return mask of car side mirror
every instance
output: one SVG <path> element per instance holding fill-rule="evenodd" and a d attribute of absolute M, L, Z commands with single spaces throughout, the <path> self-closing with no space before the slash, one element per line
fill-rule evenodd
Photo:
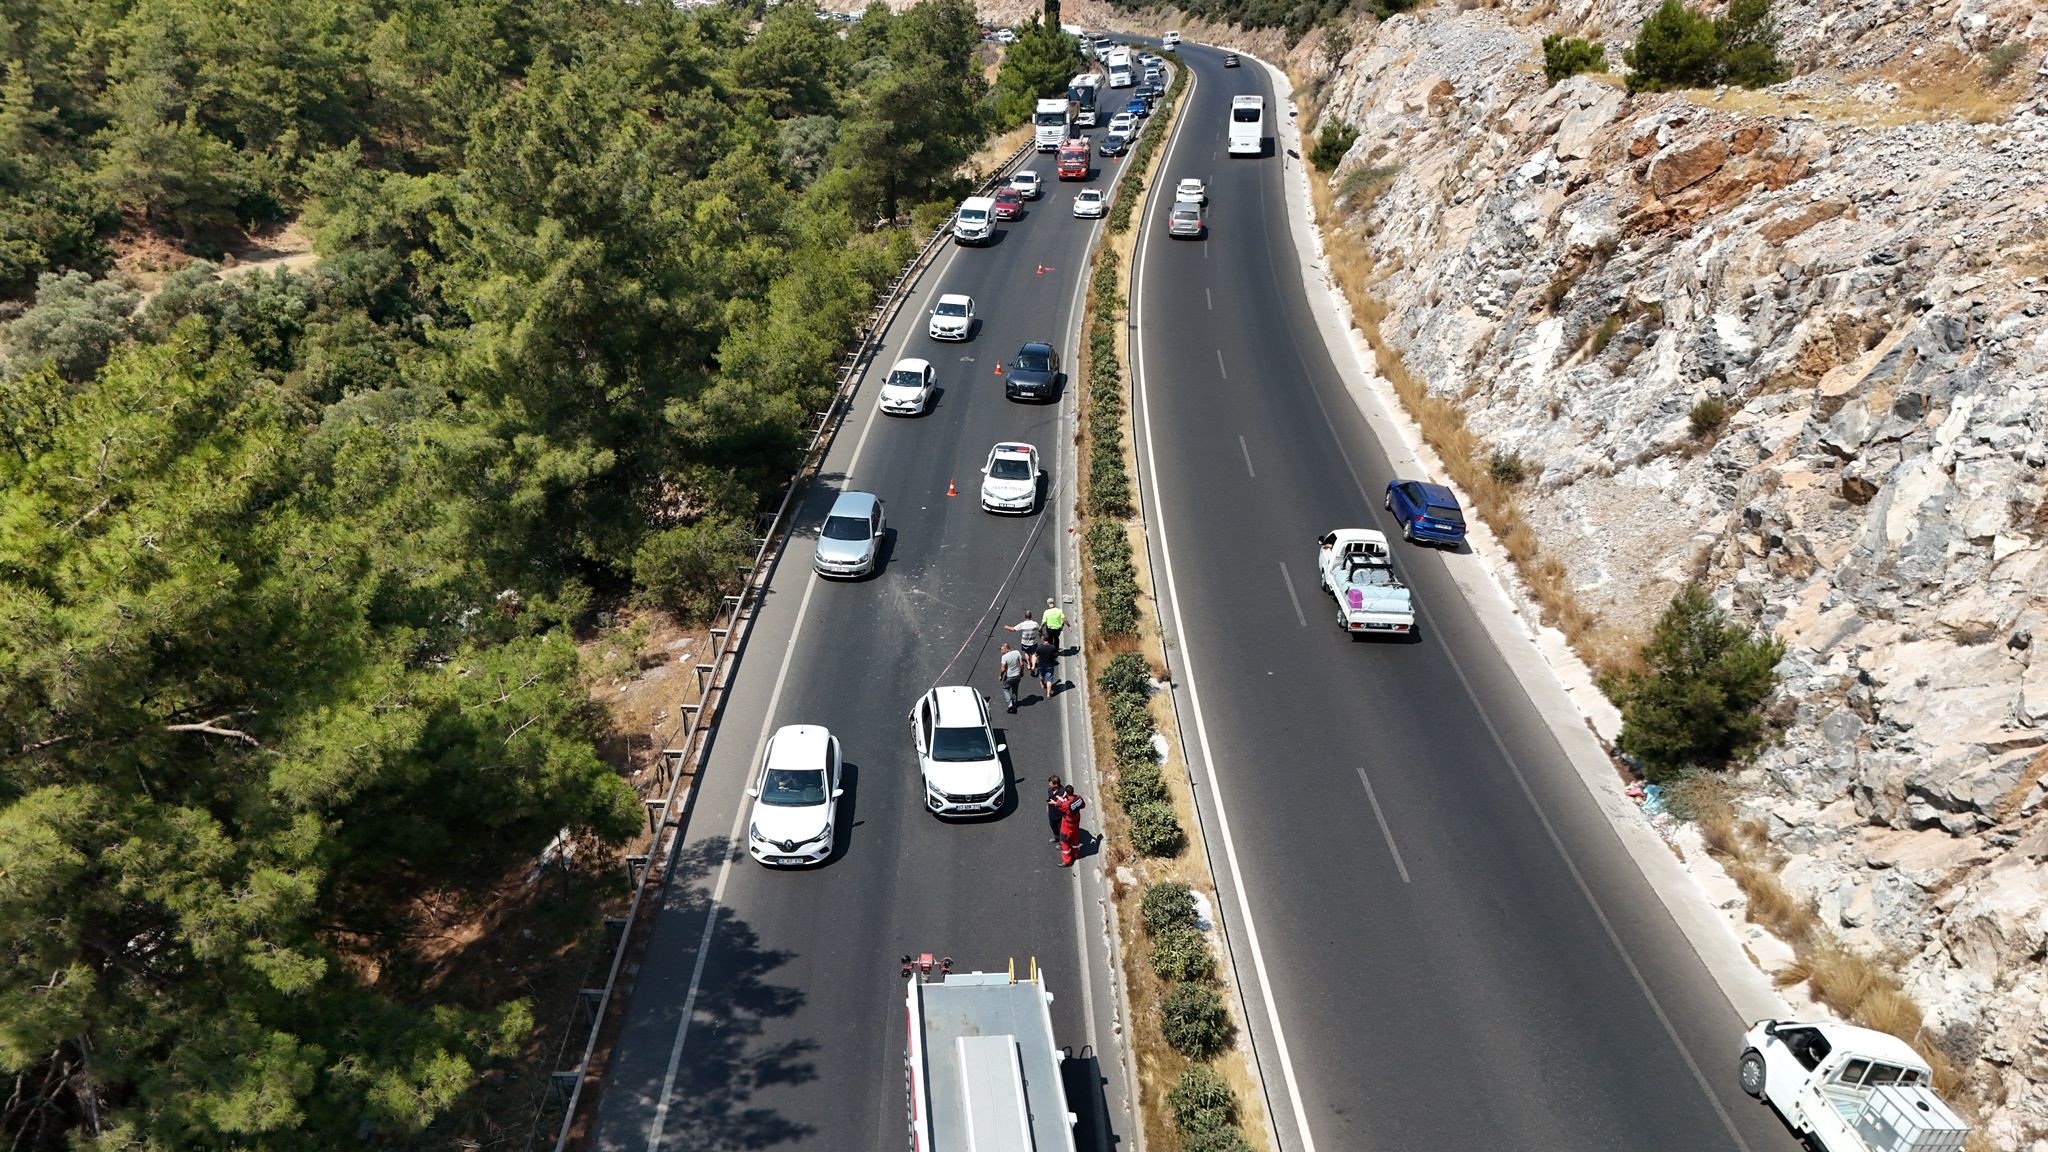
<path fill-rule="evenodd" d="M 746 795 L 751 798 L 758 798 L 759 794 L 759 790 L 756 788 L 750 787 L 745 790 Z"/>
<path fill-rule="evenodd" d="M 996 746 L 996 750 L 999 754 L 1007 751 L 1007 743 L 1001 743 Z"/>
<path fill-rule="evenodd" d="M 831 793 L 831 798 L 836 799 L 842 798 L 846 791 L 842 788 L 836 788 Z"/>

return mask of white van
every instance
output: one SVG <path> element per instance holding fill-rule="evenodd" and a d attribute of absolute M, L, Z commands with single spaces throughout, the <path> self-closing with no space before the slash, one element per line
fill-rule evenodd
<path fill-rule="evenodd" d="M 995 202 L 992 196 L 974 196 L 964 200 L 955 215 L 952 232 L 956 243 L 964 245 L 975 245 L 988 243 L 993 239 L 995 231 Z"/>
<path fill-rule="evenodd" d="M 1176 48 L 1181 43 L 1181 34 L 1177 31 L 1168 31 L 1163 35 L 1162 42 L 1165 48 L 1169 50 Z"/>

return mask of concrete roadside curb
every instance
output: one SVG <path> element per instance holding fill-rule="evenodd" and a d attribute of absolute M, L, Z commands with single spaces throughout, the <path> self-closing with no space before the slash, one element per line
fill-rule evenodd
<path fill-rule="evenodd" d="M 1683 863 L 1625 795 L 1601 739 L 1619 730 L 1619 715 L 1559 633 L 1524 615 L 1507 589 L 1520 581 L 1486 526 L 1474 520 L 1469 528 L 1475 563 L 1449 563 L 1446 568 L 1625 849 L 1736 1012 L 1746 1020 L 1791 1014 L 1786 1003 L 1759 967 L 1751 947 L 1779 955 L 1784 949 L 1759 929 L 1739 927 L 1720 911 L 1740 894 L 1716 862 L 1701 852 Z M 1267 61 L 1235 49 L 1267 71 L 1284 115 L 1276 116 L 1276 138 L 1287 187 L 1286 205 L 1306 297 L 1349 396 L 1397 469 L 1406 464 L 1447 484 L 1446 472 L 1400 404 L 1389 381 L 1376 372 L 1376 356 L 1352 321 L 1350 307 L 1329 277 L 1322 239 L 1315 225 L 1303 144 L 1288 76 Z"/>

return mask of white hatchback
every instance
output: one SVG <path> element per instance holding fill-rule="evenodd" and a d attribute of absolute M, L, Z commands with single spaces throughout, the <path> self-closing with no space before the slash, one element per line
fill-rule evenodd
<path fill-rule="evenodd" d="M 1029 200 L 1037 199 L 1042 191 L 1041 178 L 1036 171 L 1026 170 L 1012 174 L 1008 186 L 1024 199 Z"/>
<path fill-rule="evenodd" d="M 983 510 L 994 513 L 1028 514 L 1036 509 L 1040 477 L 1039 458 L 1035 445 L 1017 442 L 1002 442 L 993 447 L 983 468 L 980 501 Z"/>
<path fill-rule="evenodd" d="M 842 797 L 840 744 L 824 726 L 792 725 L 781 728 L 770 738 L 754 785 L 746 789 L 753 802 L 748 835 L 749 854 L 763 865 L 796 865 L 820 863 L 829 857 L 834 847 L 837 801 Z"/>
<path fill-rule="evenodd" d="M 1002 808 L 1009 777 L 1000 757 L 1007 745 L 997 743 L 990 723 L 988 701 L 981 693 L 967 686 L 941 686 L 930 691 L 912 710 L 910 721 L 928 809 L 939 816 L 959 816 L 995 813 Z"/>
<path fill-rule="evenodd" d="M 1102 190 L 1090 188 L 1079 191 L 1074 199 L 1072 213 L 1077 218 L 1099 218 L 1105 215 L 1106 202 Z"/>
<path fill-rule="evenodd" d="M 930 363 L 922 359 L 906 358 L 897 362 L 884 380 L 878 396 L 878 406 L 883 413 L 902 415 L 921 415 L 927 410 L 934 389 L 935 373 Z"/>

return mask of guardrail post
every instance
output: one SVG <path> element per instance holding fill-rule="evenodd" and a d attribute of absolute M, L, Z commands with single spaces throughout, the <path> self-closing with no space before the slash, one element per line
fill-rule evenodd
<path fill-rule="evenodd" d="M 604 926 L 606 932 L 608 949 L 616 949 L 623 939 L 628 922 L 626 917 L 605 917 Z"/>
<path fill-rule="evenodd" d="M 578 991 L 578 1009 L 579 1017 L 589 1020 L 594 1027 L 597 1022 L 597 1011 L 607 991 L 603 988 L 583 988 Z"/>
<path fill-rule="evenodd" d="M 695 666 L 698 682 L 698 689 L 700 700 L 708 693 L 708 677 L 716 669 L 713 664 L 700 663 Z"/>
<path fill-rule="evenodd" d="M 633 854 L 625 856 L 625 863 L 629 878 L 629 886 L 636 888 L 640 885 L 647 871 L 649 863 L 649 857 L 644 854 Z"/>
<path fill-rule="evenodd" d="M 661 810 L 666 806 L 666 799 L 658 800 L 644 800 L 643 804 L 646 810 L 650 835 L 656 835 L 659 831 L 662 814 Z"/>
<path fill-rule="evenodd" d="M 584 1074 L 584 1070 L 580 1068 L 566 1071 L 557 1071 L 551 1074 L 549 1090 L 551 1101 L 557 1104 L 565 1102 L 574 1091 Z"/>

